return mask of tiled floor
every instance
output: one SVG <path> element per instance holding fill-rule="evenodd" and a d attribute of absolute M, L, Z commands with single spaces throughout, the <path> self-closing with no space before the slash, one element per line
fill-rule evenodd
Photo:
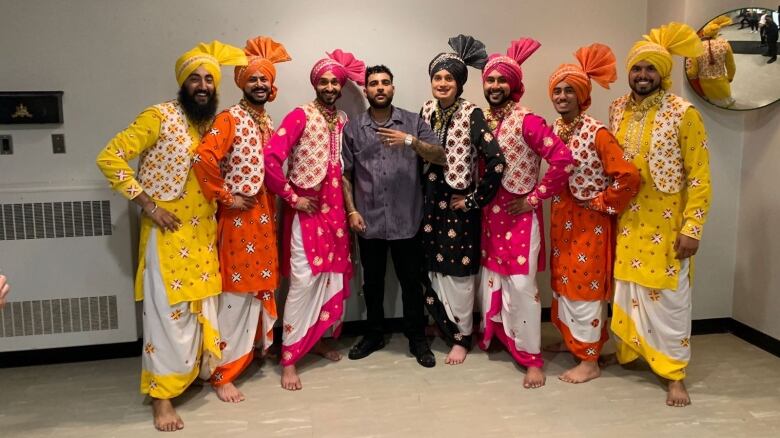
<path fill-rule="evenodd" d="M 406 351 L 406 342 L 402 335 L 394 335 L 388 347 L 362 360 L 333 363 L 311 356 L 302 361 L 303 391 L 293 393 L 279 389 L 279 368 L 271 364 L 254 365 L 239 385 L 249 399 L 238 405 L 222 404 L 209 387 L 194 387 L 183 396 L 178 408 L 187 426 L 174 436 L 233 437 L 507 437 L 537 435 L 548 437 L 668 437 L 780 437 L 780 359 L 731 335 L 722 334 L 693 337 L 694 359 L 690 367 L 688 384 L 694 404 L 687 408 L 666 408 L 663 389 L 644 365 L 637 371 L 614 366 L 606 369 L 602 377 L 587 384 L 573 385 L 560 382 L 554 377 L 574 363 L 568 354 L 546 354 L 548 385 L 538 390 L 523 390 L 521 372 L 504 352 L 486 353 L 477 350 L 460 366 L 444 366 L 445 347 L 439 339 L 434 344 L 438 365 L 432 369 L 421 368 Z M 127 359 L 8 369 L 0 369 L 0 437 L 131 437 L 160 436 L 151 425 L 150 408 L 138 393 L 139 359 Z M 557 340 L 555 329 L 546 323 L 542 334 L 546 344 Z M 345 354 L 354 339 L 343 339 L 339 344 Z"/>

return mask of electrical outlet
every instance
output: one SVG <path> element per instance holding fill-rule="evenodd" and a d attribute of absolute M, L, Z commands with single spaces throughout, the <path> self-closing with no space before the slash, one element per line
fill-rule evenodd
<path fill-rule="evenodd" d="M 0 155 L 9 155 L 13 154 L 13 143 L 11 135 L 0 135 Z"/>
<path fill-rule="evenodd" d="M 64 134 L 52 134 L 52 138 L 53 154 L 63 154 L 66 152 L 65 147 L 65 143 Z"/>

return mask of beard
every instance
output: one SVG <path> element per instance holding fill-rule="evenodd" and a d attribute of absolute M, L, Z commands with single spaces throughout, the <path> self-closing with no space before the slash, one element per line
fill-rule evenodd
<path fill-rule="evenodd" d="M 639 96 L 647 96 L 652 94 L 661 88 L 661 81 L 656 82 L 652 83 L 648 86 L 642 86 L 638 85 L 635 81 L 631 81 L 630 86 L 631 90 Z"/>
<path fill-rule="evenodd" d="M 377 109 L 383 109 L 389 107 L 392 103 L 393 97 L 394 96 L 385 94 L 385 101 L 383 102 L 378 102 L 374 99 L 376 98 L 368 97 L 367 97 L 370 107 Z"/>
<path fill-rule="evenodd" d="M 218 98 L 215 91 L 210 95 L 207 102 L 204 104 L 199 103 L 195 100 L 194 96 L 189 94 L 183 85 L 178 92 L 178 99 L 188 119 L 197 125 L 203 124 L 211 121 L 214 117 L 216 115 L 218 103 Z"/>
<path fill-rule="evenodd" d="M 330 106 L 334 105 L 337 100 L 341 97 L 341 91 L 334 93 L 329 93 L 317 91 L 316 95 L 318 100 L 325 105 Z"/>
<path fill-rule="evenodd" d="M 246 101 L 253 105 L 262 106 L 268 102 L 268 97 L 271 91 L 266 89 L 266 97 L 261 99 L 257 99 L 251 94 L 255 91 L 254 89 L 249 92 L 243 90 L 243 96 Z"/>
<path fill-rule="evenodd" d="M 491 93 L 490 91 L 485 91 L 484 94 L 487 101 L 491 107 L 501 107 L 505 105 L 510 99 L 510 95 L 502 93 L 501 96 L 500 100 L 496 102 L 490 97 Z"/>

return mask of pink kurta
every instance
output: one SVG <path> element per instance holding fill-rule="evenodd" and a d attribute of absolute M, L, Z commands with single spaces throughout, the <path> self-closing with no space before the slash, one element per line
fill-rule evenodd
<path fill-rule="evenodd" d="M 352 269 L 349 248 L 349 234 L 344 207 L 341 183 L 342 170 L 340 160 L 339 134 L 343 128 L 343 123 L 339 123 L 335 132 L 331 134 L 331 158 L 325 178 L 316 188 L 304 189 L 291 185 L 282 169 L 282 165 L 300 139 L 306 124 L 306 117 L 303 109 L 297 108 L 287 115 L 265 150 L 266 176 L 265 180 L 268 187 L 286 202 L 284 210 L 284 227 L 282 272 L 288 277 L 290 272 L 289 253 L 290 228 L 295 214 L 299 215 L 306 253 L 313 275 L 325 272 L 335 272 L 350 275 Z M 319 208 L 318 212 L 309 214 L 297 211 L 293 207 L 299 196 L 314 198 Z"/>
<path fill-rule="evenodd" d="M 548 162 L 549 166 L 541 181 L 526 194 L 516 194 L 511 192 L 502 184 L 495 198 L 482 211 L 482 278 L 480 289 L 483 305 L 483 336 L 479 347 L 487 349 L 493 337 L 497 337 L 506 347 L 511 356 L 520 364 L 526 367 L 543 367 L 543 359 L 540 353 L 540 339 L 541 308 L 534 275 L 545 268 L 544 236 L 541 201 L 561 192 L 566 186 L 573 163 L 570 151 L 541 117 L 529 113 L 524 116 L 522 124 L 522 135 L 525 144 Z M 527 195 L 531 200 L 535 197 L 538 203 L 536 209 L 519 215 L 512 215 L 507 212 L 506 203 Z M 494 130 L 495 137 L 500 138 L 503 121 Z M 511 154 L 505 151 L 505 156 L 522 156 L 517 153 Z M 532 175 L 535 182 L 539 175 Z"/>
<path fill-rule="evenodd" d="M 536 215 L 540 224 L 543 224 L 541 203 L 535 211 L 517 215 L 510 215 L 506 210 L 506 204 L 513 199 L 523 196 L 512 193 L 502 186 L 494 199 L 482 211 L 483 218 L 482 235 L 482 265 L 499 274 L 504 275 L 528 274 L 528 259 L 529 255 L 532 215 Z M 528 114 L 524 117 L 522 132 L 526 144 L 548 162 L 549 166 L 541 181 L 528 194 L 529 198 L 534 196 L 541 201 L 559 193 L 566 186 L 569 175 L 566 169 L 574 163 L 571 154 L 567 147 L 554 133 L 542 118 L 533 114 Z M 538 256 L 538 271 L 543 271 L 545 267 L 544 237 L 542 232 L 542 246 Z M 496 127 L 494 134 L 497 138 L 502 124 Z"/>
<path fill-rule="evenodd" d="M 344 123 L 340 121 L 330 136 L 330 151 L 326 174 L 322 181 L 313 188 L 305 189 L 293 185 L 284 174 L 282 166 L 289 156 L 307 145 L 298 144 L 306 126 L 306 114 L 300 107 L 287 115 L 264 151 L 266 170 L 266 186 L 285 201 L 283 216 L 283 238 L 281 268 L 284 276 L 290 276 L 291 238 L 294 217 L 298 217 L 305 255 L 312 275 L 332 273 L 343 274 L 343 289 L 322 304 L 319 318 L 310 326 L 306 327 L 306 334 L 291 345 L 283 344 L 282 365 L 292 364 L 305 354 L 330 327 L 334 326 L 334 336 L 338 336 L 344 312 L 344 301 L 349 295 L 349 282 L 352 272 L 349 242 L 349 232 L 344 208 L 341 184 L 342 170 L 340 159 L 340 136 Z M 314 200 L 319 210 L 312 214 L 305 213 L 292 208 L 300 195 Z M 292 327 L 285 316 L 285 332 L 304 329 L 301 327 Z"/>

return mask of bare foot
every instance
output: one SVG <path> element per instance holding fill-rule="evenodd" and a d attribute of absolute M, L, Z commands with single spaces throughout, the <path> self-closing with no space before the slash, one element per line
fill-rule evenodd
<path fill-rule="evenodd" d="M 684 407 L 691 404 L 691 400 L 683 381 L 667 381 L 668 393 L 666 403 L 668 406 L 677 407 Z"/>
<path fill-rule="evenodd" d="M 184 424 L 182 420 L 178 415 L 169 399 L 161 399 L 153 398 L 152 403 L 154 422 L 155 428 L 160 431 L 173 432 L 184 428 Z"/>
<path fill-rule="evenodd" d="M 562 381 L 569 383 L 583 383 L 596 378 L 600 376 L 601 371 L 599 365 L 596 361 L 581 361 L 578 365 L 564 372 L 559 378 Z"/>
<path fill-rule="evenodd" d="M 546 381 L 546 378 L 543 372 L 540 368 L 536 367 L 528 367 L 523 383 L 524 388 L 529 389 L 533 389 L 543 387 Z"/>
<path fill-rule="evenodd" d="M 612 354 L 601 355 L 599 356 L 598 361 L 598 365 L 602 368 L 609 366 L 618 364 L 618 362 L 617 357 L 615 353 L 610 353 Z"/>
<path fill-rule="evenodd" d="M 569 351 L 564 342 L 565 341 L 561 341 L 556 343 L 543 347 L 543 351 L 554 352 L 569 352 Z"/>
<path fill-rule="evenodd" d="M 231 382 L 225 384 L 213 387 L 219 399 L 224 402 L 237 403 L 245 400 L 244 394 Z"/>
<path fill-rule="evenodd" d="M 467 349 L 461 345 L 455 344 L 452 347 L 445 360 L 445 364 L 454 365 L 462 364 L 464 362 L 467 355 Z"/>
<path fill-rule="evenodd" d="M 283 366 L 282 371 L 281 384 L 282 388 L 292 391 L 302 390 L 302 384 L 295 365 L 289 365 L 287 366 Z"/>
<path fill-rule="evenodd" d="M 312 348 L 312 352 L 325 358 L 332 361 L 337 361 L 341 360 L 342 356 L 338 351 L 330 347 L 321 340 Z"/>

